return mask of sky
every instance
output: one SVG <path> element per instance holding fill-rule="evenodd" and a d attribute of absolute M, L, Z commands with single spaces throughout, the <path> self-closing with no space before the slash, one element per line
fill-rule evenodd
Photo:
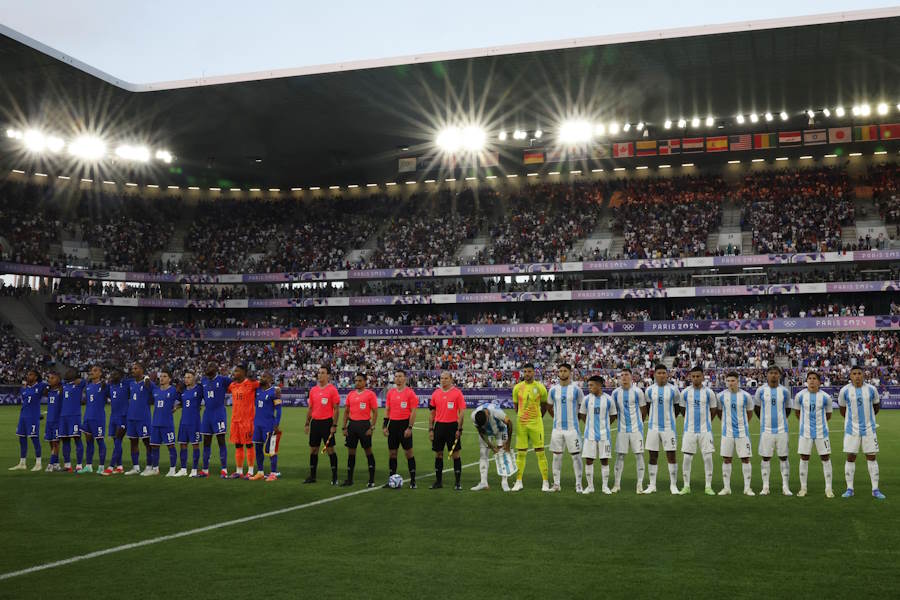
<path fill-rule="evenodd" d="M 897 3 L 872 0 L 711 1 L 685 0 L 670 2 L 639 0 L 622 1 L 522 0 L 515 1 L 465 0 L 441 2 L 402 0 L 313 2 L 306 0 L 226 0 L 204 1 L 176 0 L 129 1 L 117 0 L 0 0 L 0 24 L 122 81 L 142 85 L 289 69 L 305 69 L 312 73 L 339 69 L 309 67 L 493 47 L 603 36 L 891 7 Z"/>

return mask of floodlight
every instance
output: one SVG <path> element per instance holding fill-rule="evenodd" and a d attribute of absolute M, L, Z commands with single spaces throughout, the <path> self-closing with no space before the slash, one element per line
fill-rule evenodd
<path fill-rule="evenodd" d="M 700 121 L 699 117 L 694 117 L 691 121 L 691 126 L 695 128 L 700 126 Z"/>
<path fill-rule="evenodd" d="M 759 118 L 757 114 L 755 113 L 751 113 L 749 116 L 751 122 L 753 123 L 757 123 Z"/>
<path fill-rule="evenodd" d="M 45 149 L 46 141 L 44 134 L 37 130 L 33 129 L 29 129 L 24 132 L 23 139 L 23 143 L 28 150 L 34 152 L 41 152 Z"/>
<path fill-rule="evenodd" d="M 95 136 L 89 135 L 82 135 L 70 142 L 68 147 L 69 151 L 72 155 L 85 160 L 97 160 L 103 157 L 106 152 L 106 145 L 102 140 Z"/>
<path fill-rule="evenodd" d="M 714 119 L 712 116 L 708 116 L 705 121 L 706 128 L 707 127 L 712 127 L 714 124 Z"/>
<path fill-rule="evenodd" d="M 888 112 L 888 106 L 886 103 L 882 102 L 877 105 L 877 113 L 880 115 L 886 115 Z"/>
<path fill-rule="evenodd" d="M 565 143 L 573 143 L 586 142 L 591 139 L 592 129 L 591 124 L 582 119 L 564 121 L 560 126 L 559 133 L 559 141 Z"/>
<path fill-rule="evenodd" d="M 837 108 L 836 106 L 835 112 L 836 116 L 841 117 L 845 116 L 845 110 L 842 106 L 838 106 Z"/>
<path fill-rule="evenodd" d="M 745 117 L 742 115 L 740 114 L 736 116 L 736 122 L 739 124 L 743 124 L 745 121 Z"/>

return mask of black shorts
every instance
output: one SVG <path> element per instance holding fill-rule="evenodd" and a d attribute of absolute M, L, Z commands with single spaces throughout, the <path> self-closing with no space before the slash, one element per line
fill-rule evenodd
<path fill-rule="evenodd" d="M 349 420 L 345 441 L 345 446 L 348 448 L 356 449 L 359 444 L 364 449 L 371 448 L 372 442 L 372 436 L 367 433 L 371 426 L 371 421 L 367 420 Z"/>
<path fill-rule="evenodd" d="M 413 446 L 413 440 L 412 435 L 408 438 L 404 436 L 405 431 L 409 426 L 409 419 L 403 420 L 390 420 L 388 426 L 388 446 L 389 450 L 397 450 L 401 445 L 404 450 L 410 450 Z"/>
<path fill-rule="evenodd" d="M 434 424 L 434 438 L 432 446 L 433 451 L 438 452 L 443 451 L 445 448 L 449 450 L 454 448 L 457 440 L 456 435 L 458 424 L 457 422 L 447 423 L 442 423 L 438 422 Z M 459 451 L 462 447 L 460 438 L 459 442 L 455 447 L 455 451 Z"/>
<path fill-rule="evenodd" d="M 335 440 L 330 431 L 333 423 L 333 419 L 314 419 L 310 421 L 309 442 L 309 447 L 316 447 L 320 446 L 327 441 L 326 446 L 331 447 L 335 447 Z"/>

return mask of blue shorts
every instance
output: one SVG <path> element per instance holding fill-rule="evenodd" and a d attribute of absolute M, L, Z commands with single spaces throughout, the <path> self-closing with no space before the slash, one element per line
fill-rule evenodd
<path fill-rule="evenodd" d="M 17 426 L 16 433 L 17 436 L 26 437 L 39 437 L 39 419 L 33 419 L 24 414 L 20 414 Z"/>
<path fill-rule="evenodd" d="M 55 421 L 51 422 L 45 422 L 45 428 L 44 441 L 57 441 L 59 437 L 59 421 Z"/>
<path fill-rule="evenodd" d="M 95 438 L 102 438 L 105 436 L 104 425 L 104 420 L 99 420 L 90 419 L 84 421 L 82 424 L 82 433 L 90 434 Z"/>
<path fill-rule="evenodd" d="M 198 425 L 194 423 L 180 423 L 178 431 L 177 441 L 182 444 L 199 444 L 201 438 Z"/>
<path fill-rule="evenodd" d="M 128 420 L 126 426 L 126 436 L 130 438 L 145 438 L 149 437 L 149 427 L 144 421 Z"/>
<path fill-rule="evenodd" d="M 110 437 L 115 437 L 119 429 L 126 429 L 126 415 L 110 415 L 109 421 L 109 425 L 107 431 Z"/>
<path fill-rule="evenodd" d="M 175 443 L 175 434 L 172 428 L 165 426 L 155 426 L 151 428 L 150 441 L 150 445 L 169 445 Z"/>
<path fill-rule="evenodd" d="M 80 434 L 80 416 L 60 416 L 58 432 L 59 437 L 78 437 Z"/>
<path fill-rule="evenodd" d="M 254 428 L 253 439 L 253 443 L 265 443 L 269 435 L 273 434 L 273 428 L 259 426 L 257 424 Z"/>
<path fill-rule="evenodd" d="M 226 434 L 226 411 L 224 409 L 216 411 L 204 411 L 201 422 L 200 433 L 204 435 L 222 434 Z"/>

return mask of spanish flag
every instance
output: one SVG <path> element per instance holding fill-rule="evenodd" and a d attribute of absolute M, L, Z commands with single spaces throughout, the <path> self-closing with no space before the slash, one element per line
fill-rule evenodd
<path fill-rule="evenodd" d="M 706 152 L 720 152 L 728 150 L 728 136 L 715 136 L 706 138 Z"/>

